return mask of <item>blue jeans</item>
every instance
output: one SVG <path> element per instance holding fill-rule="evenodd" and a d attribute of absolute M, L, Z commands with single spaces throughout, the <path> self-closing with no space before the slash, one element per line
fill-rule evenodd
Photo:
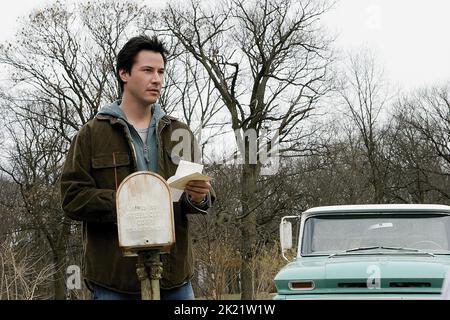
<path fill-rule="evenodd" d="M 141 294 L 130 294 L 117 292 L 107 288 L 96 285 L 93 286 L 92 300 L 141 300 Z M 193 289 L 190 280 L 180 287 L 175 288 L 166 290 L 167 289 L 161 289 L 160 292 L 161 300 L 195 300 Z"/>

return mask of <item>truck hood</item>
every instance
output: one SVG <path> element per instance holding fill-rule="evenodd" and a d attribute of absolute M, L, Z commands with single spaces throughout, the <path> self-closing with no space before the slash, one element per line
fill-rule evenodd
<path fill-rule="evenodd" d="M 307 257 L 299 258 L 282 269 L 275 278 L 278 294 L 302 294 L 325 293 L 329 294 L 344 293 L 368 293 L 372 294 L 381 293 L 433 293 L 440 294 L 444 276 L 450 268 L 450 256 L 435 256 L 407 254 L 396 256 L 351 254 L 353 255 L 336 256 L 332 258 L 324 257 Z M 308 280 L 314 281 L 314 290 L 292 290 L 289 286 L 289 281 Z"/>

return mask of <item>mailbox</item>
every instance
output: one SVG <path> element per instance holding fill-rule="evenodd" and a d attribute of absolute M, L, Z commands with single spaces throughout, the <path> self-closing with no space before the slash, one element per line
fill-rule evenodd
<path fill-rule="evenodd" d="M 119 244 L 125 256 L 137 256 L 139 251 L 143 251 L 151 249 L 159 249 L 163 252 L 168 252 L 171 246 L 175 241 L 175 232 L 174 223 L 173 206 L 170 188 L 165 180 L 157 174 L 147 171 L 140 171 L 130 175 L 123 180 L 116 193 L 117 221 Z"/>

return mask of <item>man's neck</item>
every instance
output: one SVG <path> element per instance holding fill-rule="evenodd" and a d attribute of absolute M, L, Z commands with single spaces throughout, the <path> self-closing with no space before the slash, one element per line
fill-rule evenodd
<path fill-rule="evenodd" d="M 138 128 L 147 128 L 150 123 L 152 115 L 151 109 L 151 104 L 146 105 L 139 101 L 138 101 L 131 96 L 124 92 L 122 99 L 121 107 L 126 116 L 128 121 Z"/>

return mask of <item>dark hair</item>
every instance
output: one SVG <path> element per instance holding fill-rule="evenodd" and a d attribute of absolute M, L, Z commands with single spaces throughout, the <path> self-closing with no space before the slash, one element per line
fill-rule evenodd
<path fill-rule="evenodd" d="M 120 70 L 124 70 L 129 73 L 130 73 L 136 57 L 141 50 L 146 50 L 158 52 L 163 56 L 164 66 L 167 62 L 167 56 L 168 52 L 165 47 L 164 43 L 159 40 L 154 36 L 151 38 L 145 35 L 141 35 L 132 38 L 125 44 L 119 52 L 117 57 L 116 74 L 118 81 L 120 89 L 120 93 L 123 94 L 124 83 L 121 79 L 119 73 Z"/>

